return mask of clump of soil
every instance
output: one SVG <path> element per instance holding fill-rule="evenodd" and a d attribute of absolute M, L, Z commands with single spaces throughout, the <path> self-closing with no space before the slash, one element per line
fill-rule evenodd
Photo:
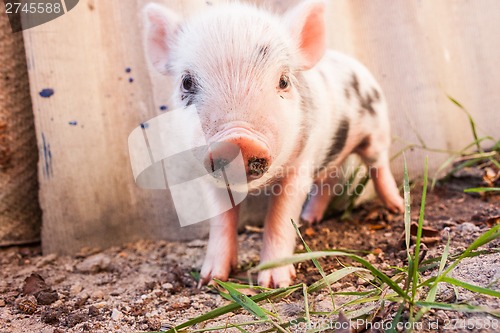
<path fill-rule="evenodd" d="M 13 247 L 0 250 L 0 332 L 133 332 L 166 329 L 226 304 L 226 300 L 208 288 L 196 289 L 196 278 L 204 256 L 206 240 L 197 240 L 188 243 L 144 241 L 104 250 L 84 249 L 75 256 L 41 255 L 40 246 Z M 467 176 L 453 179 L 428 194 L 425 215 L 425 258 L 440 257 L 449 236 L 452 254 L 462 251 L 490 227 L 500 222 L 499 195 L 485 197 L 463 193 L 464 188 L 480 185 L 478 179 Z M 403 216 L 390 214 L 374 202 L 358 208 L 353 214 L 350 221 L 342 221 L 337 217 L 312 226 L 305 226 L 301 229 L 306 241 L 313 250 L 334 248 L 364 251 L 360 254 L 380 269 L 390 271 L 393 266 L 406 265 L 406 253 L 403 241 Z M 489 254 L 464 260 L 452 273 L 452 277 L 480 286 L 500 290 L 500 254 Z M 483 314 L 466 314 L 440 310 L 430 312 L 416 331 L 434 331 L 436 327 L 453 331 L 468 331 L 466 324 L 476 323 L 474 331 L 497 332 L 493 325 L 499 319 Z M 234 274 L 235 278 L 246 277 L 245 270 L 258 263 L 262 235 L 253 229 L 239 235 L 240 249 L 240 271 Z M 438 291 L 438 301 L 465 303 L 499 309 L 500 299 L 480 295 L 458 288 L 456 293 L 453 288 L 442 285 Z M 303 313 L 304 306 L 301 292 L 273 304 L 285 320 L 296 317 Z M 363 291 L 370 287 L 367 281 L 352 275 L 331 286 L 334 291 Z M 321 277 L 311 262 L 297 264 L 297 281 L 311 284 Z M 332 306 L 329 296 L 325 290 L 310 297 L 310 309 L 316 311 L 330 311 Z M 209 326 L 255 320 L 244 309 L 221 317 Z M 355 264 L 345 259 L 326 258 L 319 261 L 328 274 L 344 264 Z M 417 222 L 420 197 L 417 185 L 412 194 L 412 220 Z M 380 316 L 389 316 L 397 311 L 397 307 L 388 306 Z M 498 239 L 485 246 L 489 249 L 498 249 L 500 243 Z M 481 323 L 490 323 L 490 328 L 479 329 Z M 246 328 L 250 331 L 260 331 L 260 327 Z M 343 298 L 339 297 L 336 301 L 341 305 Z M 303 247 L 298 245 L 297 251 L 303 251 Z M 301 326 L 296 331 L 305 331 Z"/>

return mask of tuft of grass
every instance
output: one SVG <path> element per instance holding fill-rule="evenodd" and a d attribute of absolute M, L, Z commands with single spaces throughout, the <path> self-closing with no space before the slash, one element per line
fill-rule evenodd
<path fill-rule="evenodd" d="M 463 259 L 484 255 L 500 253 L 500 249 L 478 249 L 500 237 L 500 225 L 496 225 L 481 235 L 463 252 L 456 254 L 450 254 L 450 241 L 449 236 L 441 256 L 425 260 L 420 258 L 428 179 L 428 160 L 425 160 L 423 189 L 415 245 L 411 248 L 411 224 L 410 185 L 408 171 L 404 154 L 408 149 L 419 149 L 451 155 L 438 169 L 429 188 L 434 188 L 439 175 L 451 166 L 454 161 L 459 160 L 444 177 L 445 180 L 458 171 L 468 167 L 488 163 L 500 170 L 500 141 L 490 136 L 479 137 L 476 124 L 470 113 L 454 97 L 448 96 L 449 100 L 467 115 L 474 141 L 459 151 L 452 151 L 432 148 L 426 145 L 423 139 L 416 132 L 420 145 L 411 144 L 396 154 L 393 159 L 403 154 L 404 166 L 404 179 L 403 188 L 405 203 L 404 217 L 407 265 L 402 267 L 393 267 L 391 272 L 383 271 L 375 266 L 359 255 L 359 251 L 343 250 L 331 250 L 313 251 L 304 240 L 296 224 L 291 221 L 306 251 L 287 258 L 261 264 L 249 270 L 249 275 L 258 271 L 311 260 L 322 278 L 309 285 L 302 283 L 285 288 L 272 289 L 249 285 L 215 280 L 219 287 L 225 289 L 219 294 L 230 302 L 226 305 L 184 322 L 163 332 L 169 333 L 226 331 L 229 327 L 245 333 L 250 328 L 261 327 L 260 332 L 293 332 L 297 324 L 305 324 L 309 333 L 327 331 L 329 327 L 317 327 L 314 323 L 323 321 L 325 316 L 339 315 L 339 321 L 345 320 L 344 314 L 350 319 L 364 318 L 367 322 L 373 320 L 380 320 L 383 313 L 388 313 L 397 308 L 387 332 L 397 332 L 398 324 L 419 322 L 431 309 L 438 309 L 468 313 L 479 312 L 500 317 L 500 310 L 466 304 L 436 302 L 438 284 L 447 284 L 455 288 L 462 288 L 478 294 L 500 298 L 500 292 L 490 288 L 475 285 L 450 277 L 451 272 Z M 344 184 L 344 195 L 334 198 L 325 216 L 333 215 L 334 207 L 342 206 L 346 208 L 341 218 L 349 218 L 360 192 L 358 186 L 364 187 L 370 179 L 366 174 L 356 184 L 355 179 L 362 170 L 360 165 Z M 304 303 L 304 311 L 288 321 L 282 319 L 274 306 L 276 300 L 285 299 L 294 293 L 301 293 Z M 369 290 L 360 292 L 333 292 L 331 285 L 351 275 L 369 274 L 371 277 Z M 244 311 L 254 316 L 255 320 L 242 323 L 227 323 L 218 326 L 198 328 L 201 324 L 205 325 L 222 316 L 236 311 Z M 347 258 L 356 262 L 361 266 L 346 266 L 327 275 L 317 259 L 326 257 Z M 332 312 L 318 312 L 309 306 L 309 297 L 325 290 L 329 293 L 332 303 Z M 491 186 L 466 189 L 466 193 L 500 192 L 498 187 Z M 481 148 L 481 144 L 487 141 L 495 142 L 490 151 L 486 152 Z M 244 289 L 252 289 L 259 294 L 250 297 L 241 292 Z M 349 296 L 349 300 L 342 304 L 335 300 L 339 296 Z M 427 272 L 435 272 L 435 276 L 425 277 Z M 476 147 L 477 153 L 470 153 L 470 149 Z M 271 310 L 264 309 L 264 304 L 270 305 Z"/>
<path fill-rule="evenodd" d="M 405 227 L 406 251 L 408 258 L 408 265 L 386 272 L 376 267 L 359 255 L 347 251 L 333 250 L 314 251 L 309 248 L 295 223 L 291 221 L 306 251 L 286 258 L 260 264 L 249 271 L 249 274 L 263 270 L 311 260 L 323 278 L 309 285 L 302 283 L 285 288 L 271 289 L 230 282 L 214 281 L 225 290 L 219 293 L 228 300 L 229 304 L 182 323 L 164 332 L 170 333 L 181 332 L 200 332 L 223 331 L 233 327 L 241 332 L 248 332 L 249 327 L 253 329 L 261 327 L 260 332 L 292 332 L 297 324 L 303 324 L 309 328 L 307 332 L 321 332 L 329 329 L 315 326 L 314 322 L 321 322 L 325 316 L 344 314 L 350 319 L 363 318 L 367 321 L 376 320 L 378 314 L 397 309 L 388 332 L 396 332 L 395 328 L 399 324 L 418 322 L 432 309 L 462 312 L 480 312 L 500 317 L 500 310 L 466 304 L 436 302 L 438 284 L 448 284 L 453 287 L 460 287 L 475 293 L 500 298 L 500 292 L 493 289 L 475 285 L 450 277 L 449 274 L 463 259 L 491 253 L 498 253 L 498 250 L 479 250 L 479 248 L 500 237 L 500 225 L 496 225 L 481 235 L 464 251 L 455 255 L 450 255 L 450 243 L 449 236 L 441 257 L 420 261 L 421 242 L 428 180 L 427 159 L 424 166 L 424 176 L 423 193 L 420 207 L 416 240 L 414 248 L 410 246 L 410 216 L 411 212 L 409 178 L 405 159 L 404 166 Z M 368 290 L 360 292 L 333 292 L 331 285 L 353 274 L 368 274 L 372 276 L 371 286 Z M 293 293 L 302 293 L 294 297 L 302 297 L 304 302 L 304 311 L 290 320 L 283 320 L 273 305 L 276 300 L 288 297 Z M 199 324 L 207 324 L 225 314 L 238 311 L 244 311 L 254 316 L 255 320 L 243 323 L 228 323 L 220 326 L 196 328 Z M 347 266 L 329 274 L 324 271 L 317 259 L 326 257 L 349 258 L 362 266 Z M 309 304 L 309 298 L 326 288 L 332 299 L 332 312 L 316 312 Z M 261 293 L 250 297 L 241 292 L 244 289 L 252 289 Z M 338 296 L 351 296 L 350 300 L 342 304 L 334 299 Z M 423 273 L 437 268 L 435 276 L 426 277 Z M 264 304 L 271 304 L 271 310 L 265 309 Z"/>
<path fill-rule="evenodd" d="M 500 155 L 500 140 L 494 138 L 490 136 L 479 137 L 477 130 L 477 126 L 469 111 L 458 101 L 454 98 L 448 95 L 448 99 L 462 111 L 465 113 L 468 118 L 471 130 L 474 140 L 460 151 L 452 153 L 450 157 L 439 167 L 432 182 L 431 188 L 434 188 L 435 185 L 439 176 L 444 170 L 449 168 L 451 164 L 459 158 L 460 160 L 458 164 L 450 169 L 443 178 L 444 182 L 457 172 L 463 169 L 474 165 L 478 165 L 486 163 L 493 165 L 498 169 L 500 169 L 500 163 L 498 159 Z M 481 144 L 487 141 L 492 142 L 493 146 L 490 151 L 486 152 L 482 149 Z M 478 153 L 470 153 L 469 149 L 475 147 Z M 483 191 L 470 191 L 473 192 L 485 192 Z"/>

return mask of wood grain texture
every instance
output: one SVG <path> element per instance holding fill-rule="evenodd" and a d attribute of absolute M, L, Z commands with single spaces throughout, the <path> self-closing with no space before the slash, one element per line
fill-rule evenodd
<path fill-rule="evenodd" d="M 77 251 L 82 247 L 106 247 L 140 239 L 164 239 L 179 240 L 206 236 L 206 226 L 202 224 L 180 229 L 168 191 L 141 190 L 134 183 L 129 161 L 127 139 L 130 132 L 142 122 L 160 113 L 160 105 L 168 105 L 169 84 L 167 79 L 149 71 L 143 54 L 140 11 L 144 1 L 81 1 L 71 12 L 56 20 L 24 32 L 36 126 L 41 158 L 39 163 L 40 197 L 43 214 L 42 244 L 44 252 L 58 252 L 69 253 Z M 169 5 L 184 9 L 194 6 L 188 1 L 172 1 Z M 54 89 L 54 95 L 49 98 L 40 97 L 39 92 L 46 88 Z M 132 71 L 126 74 L 126 68 Z"/>
<path fill-rule="evenodd" d="M 206 235 L 206 226 L 202 224 L 189 228 L 179 228 L 168 191 L 141 190 L 134 185 L 128 159 L 127 136 L 136 126 L 160 113 L 159 105 L 168 105 L 172 86 L 170 80 L 151 69 L 143 54 L 140 10 L 147 1 L 83 0 L 74 10 L 52 22 L 24 32 L 40 157 L 39 170 L 41 205 L 44 213 L 43 246 L 46 252 L 74 252 L 84 245 L 105 247 L 142 238 L 157 239 L 191 239 Z M 372 0 L 330 0 L 327 4 L 330 47 L 358 58 L 372 71 L 384 89 L 391 112 L 392 133 L 395 139 L 393 154 L 409 144 L 419 144 L 419 135 L 430 148 L 458 150 L 473 140 L 466 116 L 447 99 L 447 93 L 462 102 L 475 118 L 481 135 L 499 136 L 500 114 L 496 109 L 500 102 L 500 76 L 496 75 L 496 67 L 500 60 L 500 49 L 496 32 L 500 27 L 500 2 L 494 0 L 446 2 Z M 430 175 L 448 155 L 415 150 L 407 153 L 411 176 L 421 175 L 424 155 L 430 155 Z M 185 15 L 197 12 L 223 1 L 166 1 L 161 2 Z M 243 219 L 261 222 L 263 200 L 253 200 Z M 290 1 L 277 0 L 251 1 L 284 12 L 290 5 Z M 402 159 L 396 159 L 393 164 L 397 180 L 402 178 Z M 41 98 L 38 93 L 43 88 L 54 88 L 55 94 L 49 98 Z"/>

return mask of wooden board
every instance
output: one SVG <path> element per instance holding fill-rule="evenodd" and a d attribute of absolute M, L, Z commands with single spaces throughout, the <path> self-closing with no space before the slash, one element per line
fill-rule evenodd
<path fill-rule="evenodd" d="M 161 113 L 160 106 L 169 104 L 170 82 L 150 68 L 143 54 L 140 12 L 146 1 L 82 0 L 74 10 L 56 20 L 24 32 L 40 157 L 39 169 L 41 206 L 43 210 L 43 247 L 45 252 L 73 252 L 84 246 L 108 246 L 138 239 L 191 239 L 206 235 L 206 225 L 200 225 L 180 229 L 167 191 L 141 190 L 134 185 L 128 159 L 127 136 L 138 124 Z M 466 115 L 447 99 L 447 93 L 461 101 L 469 110 L 477 122 L 481 135 L 499 136 L 500 114 L 496 109 L 500 101 L 500 76 L 495 74 L 500 55 L 496 33 L 500 27 L 500 2 L 492 0 L 434 4 L 420 1 L 397 2 L 389 0 L 333 0 L 328 2 L 329 43 L 331 47 L 354 56 L 366 64 L 377 77 L 385 91 L 391 111 L 395 153 L 411 144 L 421 145 L 420 136 L 431 149 L 457 150 L 473 141 Z M 421 174 L 424 155 L 430 155 L 431 176 L 448 155 L 417 149 L 407 152 L 411 175 L 415 177 Z M 166 1 L 165 4 L 186 15 L 203 9 L 220 1 Z M 286 10 L 290 1 L 255 1 Z M 398 180 L 402 178 L 402 161 L 400 157 L 392 163 Z M 53 88 L 55 93 L 49 98 L 40 97 L 39 92 L 45 88 Z M 262 215 L 254 215 L 250 219 L 259 222 Z M 247 211 L 263 211 L 252 207 Z M 258 208 L 263 201 L 256 200 Z"/>
<path fill-rule="evenodd" d="M 181 240 L 206 235 L 206 226 L 202 224 L 180 229 L 168 191 L 142 190 L 134 184 L 128 156 L 127 139 L 130 132 L 142 122 L 160 113 L 160 105 L 168 104 L 168 81 L 148 71 L 142 48 L 140 8 L 144 5 L 142 1 L 114 1 L 81 1 L 73 10 L 56 20 L 24 32 L 40 157 L 39 170 L 41 205 L 44 213 L 42 235 L 44 252 L 76 252 L 82 247 L 106 247 L 143 238 Z M 55 93 L 49 98 L 42 98 L 38 92 L 49 87 Z M 188 1 L 182 1 L 183 8 L 189 8 Z M 175 1 L 180 7 L 181 1 Z M 132 71 L 126 74 L 126 68 Z"/>

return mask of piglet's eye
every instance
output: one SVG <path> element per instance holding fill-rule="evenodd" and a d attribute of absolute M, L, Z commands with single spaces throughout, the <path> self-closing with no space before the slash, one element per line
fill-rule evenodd
<path fill-rule="evenodd" d="M 185 74 L 182 79 L 182 89 L 186 92 L 194 92 L 195 88 L 195 84 L 193 79 L 191 75 L 189 74 Z"/>
<path fill-rule="evenodd" d="M 279 89 L 284 90 L 288 89 L 290 86 L 290 81 L 288 76 L 286 75 L 282 75 L 280 78 L 279 85 Z"/>

